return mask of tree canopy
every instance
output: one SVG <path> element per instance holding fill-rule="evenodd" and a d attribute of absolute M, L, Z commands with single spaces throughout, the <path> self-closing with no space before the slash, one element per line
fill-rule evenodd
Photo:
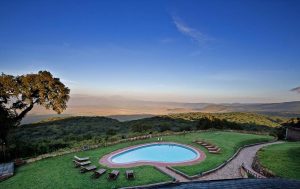
<path fill-rule="evenodd" d="M 46 71 L 40 71 L 36 74 L 29 74 L 17 76 L 7 75 L 2 73 L 0 77 L 0 126 L 1 136 L 2 143 L 5 143 L 8 131 L 11 126 L 16 126 L 20 124 L 20 122 L 25 116 L 35 105 L 39 105 L 43 106 L 48 109 L 51 109 L 58 113 L 60 113 L 67 108 L 67 101 L 69 100 L 69 96 L 70 90 L 61 82 L 59 78 L 54 78 L 50 72 Z"/>

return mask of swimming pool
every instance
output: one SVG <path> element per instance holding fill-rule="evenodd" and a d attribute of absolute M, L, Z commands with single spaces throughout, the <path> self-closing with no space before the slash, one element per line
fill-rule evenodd
<path fill-rule="evenodd" d="M 131 147 L 124 149 L 119 150 L 101 158 L 100 163 L 112 167 L 127 167 L 131 165 L 133 166 L 142 165 L 158 165 L 156 166 L 173 165 L 191 163 L 197 162 L 205 158 L 205 154 L 201 151 L 191 146 L 175 143 L 162 142 L 160 143 L 150 143 Z"/>
<path fill-rule="evenodd" d="M 128 163 L 140 161 L 165 162 L 168 163 L 174 163 L 186 161 L 189 161 L 197 158 L 199 155 L 196 151 L 190 148 L 186 147 L 182 145 L 174 144 L 149 144 L 151 145 L 146 145 L 142 146 L 123 152 L 112 157 L 111 160 L 114 163 Z"/>

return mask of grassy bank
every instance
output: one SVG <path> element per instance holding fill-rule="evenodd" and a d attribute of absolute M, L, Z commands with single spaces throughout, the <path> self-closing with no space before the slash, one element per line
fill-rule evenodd
<path fill-rule="evenodd" d="M 166 181 L 170 181 L 171 178 L 149 166 L 143 166 L 132 168 L 136 173 L 136 179 L 132 181 L 127 181 L 125 178 L 125 169 L 121 169 L 121 176 L 115 181 L 107 181 L 106 174 L 98 179 L 91 179 L 90 177 L 91 173 L 80 174 L 78 169 L 73 168 L 71 160 L 75 153 L 70 154 L 58 157 L 46 159 L 17 168 L 15 176 L 5 181 L 0 183 L 0 188 L 12 189 L 21 188 L 102 188 L 106 188 L 142 185 L 146 184 Z M 163 137 L 163 141 L 169 141 L 192 145 L 205 151 L 207 158 L 202 163 L 191 166 L 175 167 L 188 174 L 192 175 L 204 170 L 207 170 L 215 167 L 231 156 L 239 146 L 255 142 L 271 140 L 273 137 L 259 135 L 228 132 L 215 131 L 211 132 L 191 133 L 184 135 L 175 135 Z M 92 163 L 100 167 L 98 162 L 101 156 L 116 150 L 128 146 L 157 141 L 155 138 L 145 140 L 129 142 L 82 152 L 75 154 L 81 156 L 90 156 Z M 218 145 L 222 148 L 222 153 L 218 155 L 207 154 L 207 152 L 201 147 L 192 142 L 197 139 L 206 139 Z"/>
<path fill-rule="evenodd" d="M 300 179 L 300 142 L 286 142 L 288 143 L 277 144 L 266 147 L 262 149 L 258 152 L 258 156 L 259 160 L 263 167 L 267 168 L 269 170 L 274 174 L 279 177 L 294 179 Z"/>

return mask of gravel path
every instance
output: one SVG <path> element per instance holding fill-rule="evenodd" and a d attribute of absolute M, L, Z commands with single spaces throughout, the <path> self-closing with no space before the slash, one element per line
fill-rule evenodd
<path fill-rule="evenodd" d="M 244 148 L 240 152 L 235 158 L 222 168 L 218 170 L 217 171 L 199 178 L 199 180 L 210 180 L 227 179 L 242 178 L 241 174 L 240 173 L 240 167 L 243 163 L 250 168 L 251 168 L 252 163 L 256 153 L 262 147 L 274 144 L 283 143 L 279 141 L 276 142 L 268 143 L 267 143 Z"/>
<path fill-rule="evenodd" d="M 226 165 L 220 169 L 214 172 L 194 180 L 214 180 L 227 179 L 231 179 L 242 178 L 240 171 L 241 164 L 244 163 L 246 167 L 255 172 L 251 167 L 256 153 L 260 148 L 274 144 L 282 143 L 281 141 L 277 141 L 275 142 L 267 143 L 253 146 L 244 148 L 241 150 L 239 154 Z M 182 182 L 188 182 L 191 181 L 173 171 L 168 169 L 165 167 L 157 167 L 157 168 L 174 178 L 176 178 L 177 181 Z"/>

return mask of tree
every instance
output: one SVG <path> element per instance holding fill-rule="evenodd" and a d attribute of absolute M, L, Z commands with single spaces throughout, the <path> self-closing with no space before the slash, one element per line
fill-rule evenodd
<path fill-rule="evenodd" d="M 26 115 L 35 105 L 39 105 L 43 106 L 48 109 L 52 109 L 59 114 L 68 107 L 66 104 L 69 99 L 69 95 L 70 91 L 58 78 L 54 78 L 50 72 L 46 71 L 40 71 L 36 74 L 29 74 L 18 76 L 7 75 L 2 73 L 0 77 L 0 140 L 2 147 L 3 152 L 5 152 L 5 144 L 7 147 L 7 137 L 9 130 L 11 127 L 20 125 L 20 122 Z"/>

